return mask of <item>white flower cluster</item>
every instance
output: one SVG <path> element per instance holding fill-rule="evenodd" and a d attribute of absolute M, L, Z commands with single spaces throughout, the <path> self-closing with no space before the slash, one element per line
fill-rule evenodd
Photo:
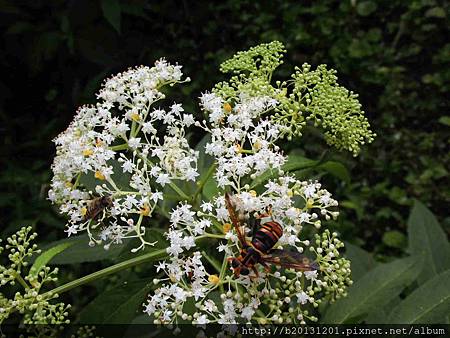
<path fill-rule="evenodd" d="M 143 245 L 148 244 L 142 237 L 145 231 L 142 225 L 142 218 L 151 214 L 162 194 L 161 188 L 175 179 L 192 180 L 198 175 L 196 165 L 198 154 L 190 148 L 185 137 L 185 129 L 194 123 L 193 115 L 184 113 L 181 104 L 174 104 L 165 109 L 153 107 L 155 103 L 166 97 L 160 90 L 163 86 L 190 80 L 182 80 L 181 66 L 169 64 L 163 59 L 156 62 L 153 68 L 143 66 L 127 70 L 105 81 L 97 96 L 99 101 L 95 106 L 81 106 L 69 128 L 56 138 L 57 154 L 52 167 L 54 175 L 49 196 L 50 200 L 60 205 L 60 211 L 70 217 L 67 231 L 69 235 L 86 230 L 90 236 L 92 245 L 103 242 L 107 249 L 111 243 L 121 243 L 124 238 L 139 237 Z M 98 199 L 107 196 L 112 202 L 103 205 Z M 109 218 L 108 222 L 101 222 L 106 214 Z"/>
<path fill-rule="evenodd" d="M 29 261 L 32 256 L 42 252 L 34 242 L 38 234 L 32 232 L 32 226 L 28 227 L 23 227 L 6 239 L 6 245 L 0 247 L 0 254 L 4 254 L 0 268 L 0 285 L 2 288 L 2 293 L 0 293 L 0 325 L 18 313 L 24 317 L 20 320 L 26 325 L 33 324 L 34 328 L 38 324 L 60 324 L 69 323 L 68 316 L 68 310 L 72 307 L 61 302 L 56 302 L 58 295 L 51 292 L 44 292 L 48 284 L 57 281 L 58 268 L 52 269 L 46 266 L 30 266 Z M 23 290 L 17 288 L 17 286 L 21 286 Z M 13 292 L 7 292 L 8 289 Z"/>
<path fill-rule="evenodd" d="M 178 104 L 155 108 L 154 103 L 165 98 L 161 90 L 163 86 L 183 82 L 181 68 L 160 60 L 153 68 L 143 67 L 134 68 L 108 79 L 97 95 L 99 102 L 95 105 L 80 108 L 74 120 L 67 130 L 56 138 L 57 154 L 53 166 L 54 176 L 49 196 L 69 218 L 68 235 L 84 231 L 88 232 L 92 245 L 102 242 L 106 249 L 112 243 L 120 243 L 126 238 L 138 237 L 141 243 L 133 252 L 151 244 L 144 235 L 146 221 L 156 210 L 171 220 L 166 234 L 169 244 L 166 251 L 169 258 L 157 264 L 157 272 L 167 275 L 154 281 L 158 287 L 145 305 L 145 310 L 158 323 L 214 323 L 225 324 L 250 322 L 269 323 L 304 323 L 307 319 L 316 320 L 312 311 L 324 297 L 332 300 L 345 294 L 350 278 L 349 262 L 339 256 L 339 250 L 343 245 L 335 233 L 321 230 L 321 221 L 337 217 L 337 201 L 317 182 L 301 181 L 283 172 L 287 157 L 277 144 L 287 128 L 271 121 L 270 115 L 280 104 L 275 98 L 244 92 L 227 100 L 216 93 L 203 93 L 200 99 L 206 118 L 198 122 Z M 261 216 L 261 223 L 277 222 L 282 230 L 282 235 L 277 237 L 273 249 L 296 261 L 290 265 L 283 265 L 282 257 L 265 266 L 256 261 L 250 274 L 240 274 L 231 268 L 230 261 L 246 253 L 226 203 L 226 191 L 235 199 L 246 243 L 251 244 L 256 219 Z M 214 163 L 200 176 L 197 169 L 198 152 L 190 149 L 184 130 L 193 125 L 202 128 L 210 137 L 203 151 L 212 157 Z M 179 202 L 171 212 L 164 211 L 159 201 L 167 198 L 167 186 L 177 193 Z M 217 184 L 212 197 L 200 203 L 203 187 L 213 179 Z M 174 180 L 193 181 L 194 192 L 185 192 Z M 304 260 L 311 263 L 307 268 L 297 268 L 304 263 L 296 260 Z M 270 255 L 270 248 L 261 254 Z"/>
<path fill-rule="evenodd" d="M 279 151 L 279 147 L 274 144 L 280 136 L 281 126 L 259 118 L 263 114 L 277 106 L 277 101 L 267 97 L 254 97 L 242 96 L 240 101 L 233 107 L 214 93 L 204 93 L 201 98 L 201 104 L 209 118 L 210 127 L 205 121 L 195 123 L 211 134 L 211 141 L 206 145 L 205 152 L 215 157 L 218 167 L 216 178 L 219 186 L 224 187 L 229 185 L 239 191 L 238 185 L 240 178 L 249 175 L 253 178 L 271 168 L 279 168 L 285 163 L 285 158 Z M 246 150 L 245 146 L 251 148 Z"/>
<path fill-rule="evenodd" d="M 349 282 L 349 262 L 340 257 L 337 249 L 343 245 L 336 237 L 325 230 L 326 236 L 317 241 L 310 241 L 307 236 L 321 228 L 321 219 L 337 218 L 337 201 L 317 182 L 302 182 L 288 175 L 282 175 L 281 167 L 287 160 L 275 143 L 280 133 L 280 126 L 271 124 L 259 117 L 275 106 L 278 102 L 261 97 L 243 97 L 233 107 L 214 94 L 206 93 L 201 96 L 202 106 L 209 117 L 209 122 L 195 123 L 211 134 L 211 141 L 206 144 L 205 152 L 214 156 L 217 166 L 214 175 L 219 187 L 231 186 L 238 204 L 239 213 L 244 215 L 244 231 L 249 242 L 251 241 L 251 220 L 270 207 L 272 220 L 281 225 L 284 233 L 275 245 L 277 249 L 290 250 L 308 255 L 319 265 L 319 270 L 302 271 L 280 268 L 264 269 L 260 263 L 255 266 L 259 274 L 235 276 L 230 268 L 229 259 L 241 255 L 242 247 L 226 206 L 223 189 L 210 201 L 204 202 L 195 212 L 195 206 L 185 203 L 180 204 L 171 214 L 171 226 L 167 234 L 170 244 L 167 249 L 170 259 L 157 265 L 157 271 L 164 271 L 167 277 L 153 281 L 160 286 L 148 300 L 145 311 L 154 318 L 155 323 L 177 323 L 190 322 L 198 324 L 214 323 L 225 324 L 253 322 L 268 323 L 304 323 L 306 319 L 315 320 L 314 316 L 308 312 L 308 306 L 317 307 L 323 294 L 331 294 L 331 298 L 345 294 L 345 284 Z M 269 181 L 262 187 L 252 190 L 248 182 L 267 170 L 281 174 L 278 179 Z M 208 239 L 208 246 L 199 252 L 204 238 Z M 219 240 L 217 249 L 211 247 L 210 240 Z"/>
<path fill-rule="evenodd" d="M 336 293 L 343 292 L 337 290 L 332 282 L 335 278 L 329 277 L 330 282 L 324 282 L 322 277 L 342 275 L 342 268 L 338 263 L 339 257 L 335 250 L 330 254 L 323 249 L 322 240 L 317 243 L 317 248 L 305 237 L 303 227 L 309 224 L 320 226 L 319 215 L 337 217 L 337 212 L 329 210 L 338 204 L 326 190 L 321 189 L 318 183 L 301 182 L 287 176 L 266 184 L 264 193 L 258 196 L 252 191 L 243 190 L 234 196 L 241 201 L 240 210 L 250 217 L 255 213 L 271 205 L 273 219 L 283 227 L 284 233 L 278 242 L 276 247 L 299 252 L 308 252 L 324 270 L 303 272 L 286 269 L 274 269 L 267 271 L 258 265 L 259 276 L 241 276 L 236 278 L 230 270 L 227 261 L 228 257 L 238 257 L 242 246 L 235 231 L 231 226 L 223 195 L 210 202 L 206 202 L 201 205 L 201 211 L 195 212 L 190 204 L 181 204 L 172 212 L 171 227 L 167 235 L 171 245 L 166 249 L 170 256 L 170 260 L 158 264 L 157 271 L 163 270 L 166 274 L 166 278 L 155 280 L 157 284 L 165 282 L 149 299 L 145 311 L 154 317 L 156 323 L 179 323 L 185 321 L 201 324 L 210 323 L 224 324 L 250 322 L 258 310 L 256 317 L 263 318 L 266 323 L 277 323 L 288 322 L 294 318 L 301 323 L 309 315 L 302 305 L 309 304 L 315 306 L 320 302 L 320 297 L 314 296 L 329 289 Z M 217 250 L 208 253 L 197 251 L 190 253 L 191 249 L 199 250 L 195 242 L 205 238 L 219 240 Z M 334 237 L 330 240 L 333 248 L 341 246 L 341 242 Z M 193 312 L 185 311 L 188 303 L 195 304 Z M 211 255 L 223 263 L 211 263 Z M 349 272 L 348 263 L 344 268 L 347 276 Z M 280 290 L 287 290 L 281 292 L 286 296 L 279 298 Z M 247 224 L 245 230 L 251 230 Z M 291 309 L 295 309 L 295 317 Z"/>

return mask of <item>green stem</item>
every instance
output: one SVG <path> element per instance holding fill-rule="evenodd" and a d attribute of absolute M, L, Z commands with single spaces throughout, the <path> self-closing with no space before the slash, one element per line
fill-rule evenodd
<path fill-rule="evenodd" d="M 176 192 L 185 200 L 190 200 L 190 197 L 181 190 L 175 183 L 171 181 L 172 182 L 168 183 L 171 188 Z"/>
<path fill-rule="evenodd" d="M 222 280 L 224 278 L 228 264 L 228 260 L 226 254 L 225 254 L 222 262 L 222 266 L 220 272 L 220 276 L 218 277 Z"/>
<path fill-rule="evenodd" d="M 128 149 L 128 144 L 126 143 L 122 144 L 109 147 L 109 149 L 115 151 L 119 150 L 123 150 Z"/>
<path fill-rule="evenodd" d="M 30 288 L 26 281 L 25 281 L 19 273 L 18 272 L 15 276 L 15 278 L 25 289 L 29 289 Z"/>
<path fill-rule="evenodd" d="M 72 188 L 74 189 L 78 186 L 81 176 L 81 174 L 82 173 L 78 174 L 74 184 Z"/>
<path fill-rule="evenodd" d="M 141 225 L 143 218 L 144 217 L 142 213 L 141 213 L 138 220 L 137 225 L 136 223 L 135 228 L 136 233 L 140 239 L 141 237 Z"/>
<path fill-rule="evenodd" d="M 133 119 L 132 124 L 130 132 L 130 139 L 135 137 L 136 135 L 136 120 L 135 122 Z"/>
<path fill-rule="evenodd" d="M 204 234 L 195 238 L 196 240 L 204 238 L 211 238 L 224 239 L 225 237 L 225 235 L 214 234 L 208 233 L 204 233 Z"/>
<path fill-rule="evenodd" d="M 115 273 L 129 268 L 136 265 L 146 262 L 159 260 L 166 257 L 167 255 L 166 249 L 161 249 L 121 262 L 111 266 L 75 280 L 58 287 L 50 291 L 43 294 L 43 297 L 50 297 L 55 294 L 60 294 L 68 291 L 79 286 L 86 284 L 98 279 L 103 278 L 107 276 Z"/>
<path fill-rule="evenodd" d="M 220 271 L 219 278 L 221 281 L 224 280 L 225 274 L 226 274 L 226 270 L 228 265 L 228 261 L 227 256 L 225 253 L 222 263 L 222 265 Z M 220 289 L 221 293 L 224 293 L 224 288 L 222 283 L 220 286 Z"/>
<path fill-rule="evenodd" d="M 217 163 L 214 162 L 209 168 L 205 176 L 199 183 L 198 187 L 195 192 L 192 198 L 192 201 L 196 201 L 195 200 L 199 193 L 200 194 L 203 188 L 207 181 L 211 176 L 214 172 L 215 168 L 216 170 Z"/>
<path fill-rule="evenodd" d="M 112 197 L 113 197 L 125 195 L 139 195 L 139 196 L 143 194 L 137 191 L 118 191 L 114 193 L 113 192 Z"/>

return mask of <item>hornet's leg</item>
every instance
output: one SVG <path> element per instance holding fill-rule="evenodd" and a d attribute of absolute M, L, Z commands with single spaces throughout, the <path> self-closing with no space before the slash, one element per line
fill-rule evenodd
<path fill-rule="evenodd" d="M 251 269 L 252 269 L 256 276 L 257 277 L 259 277 L 259 274 L 257 268 L 254 266 L 252 266 Z"/>

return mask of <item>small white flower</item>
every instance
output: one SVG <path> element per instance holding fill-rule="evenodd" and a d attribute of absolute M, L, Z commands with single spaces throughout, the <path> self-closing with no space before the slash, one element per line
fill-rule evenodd
<path fill-rule="evenodd" d="M 191 125 L 195 123 L 195 122 L 194 118 L 192 114 L 184 114 L 183 117 L 183 123 L 187 126 L 185 127 L 190 127 Z"/>
<path fill-rule="evenodd" d="M 157 183 L 163 186 L 164 186 L 168 183 L 170 183 L 170 178 L 168 174 L 160 173 L 162 174 L 159 174 L 156 180 Z"/>
<path fill-rule="evenodd" d="M 141 139 L 139 138 L 130 138 L 128 141 L 128 145 L 133 149 L 136 149 L 140 146 L 141 142 L 140 144 Z"/>
<path fill-rule="evenodd" d="M 300 304 L 304 305 L 305 304 L 309 301 L 309 296 L 303 291 L 300 292 L 296 294 L 297 298 L 297 302 Z"/>

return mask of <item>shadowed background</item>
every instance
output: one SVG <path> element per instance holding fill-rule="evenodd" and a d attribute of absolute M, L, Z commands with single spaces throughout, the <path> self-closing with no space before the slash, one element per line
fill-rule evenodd
<path fill-rule="evenodd" d="M 193 82 L 174 88 L 171 98 L 184 104 L 185 110 L 199 115 L 198 96 L 224 77 L 218 69 L 220 63 L 237 52 L 263 42 L 279 40 L 285 44 L 288 52 L 277 76 L 282 79 L 293 71 L 293 66 L 307 62 L 315 66 L 324 63 L 337 70 L 340 83 L 358 93 L 372 128 L 378 135 L 373 144 L 365 146 L 357 159 L 346 153 L 331 152 L 328 156 L 345 165 L 347 172 L 320 178 L 341 204 L 339 226 L 345 240 L 364 247 L 379 256 L 402 255 L 406 249 L 406 219 L 414 199 L 419 199 L 432 210 L 448 234 L 450 230 L 448 169 L 450 162 L 448 149 L 450 120 L 448 94 L 450 84 L 449 4 L 444 1 L 423 0 L 405 1 L 248 1 L 226 0 L 220 2 L 168 1 L 161 2 L 105 0 L 99 1 L 1 1 L 0 5 L 0 25 L 2 30 L 0 60 L 3 75 L 0 79 L 0 223 L 3 238 L 24 225 L 32 225 L 39 234 L 39 241 L 44 243 L 64 238 L 64 221 L 46 199 L 51 174 L 50 167 L 55 151 L 51 140 L 68 126 L 78 106 L 93 102 L 103 79 L 128 67 L 142 64 L 150 65 L 160 57 L 182 64 L 184 73 L 192 78 Z M 316 159 L 327 149 L 325 142 L 311 131 L 290 148 L 299 148 L 305 156 Z M 68 279 L 96 269 L 76 266 L 64 278 Z M 194 145 L 202 135 L 193 135 L 191 140 Z M 86 303 L 82 296 L 74 305 Z M 90 286 L 85 288 L 94 295 L 94 290 Z"/>

